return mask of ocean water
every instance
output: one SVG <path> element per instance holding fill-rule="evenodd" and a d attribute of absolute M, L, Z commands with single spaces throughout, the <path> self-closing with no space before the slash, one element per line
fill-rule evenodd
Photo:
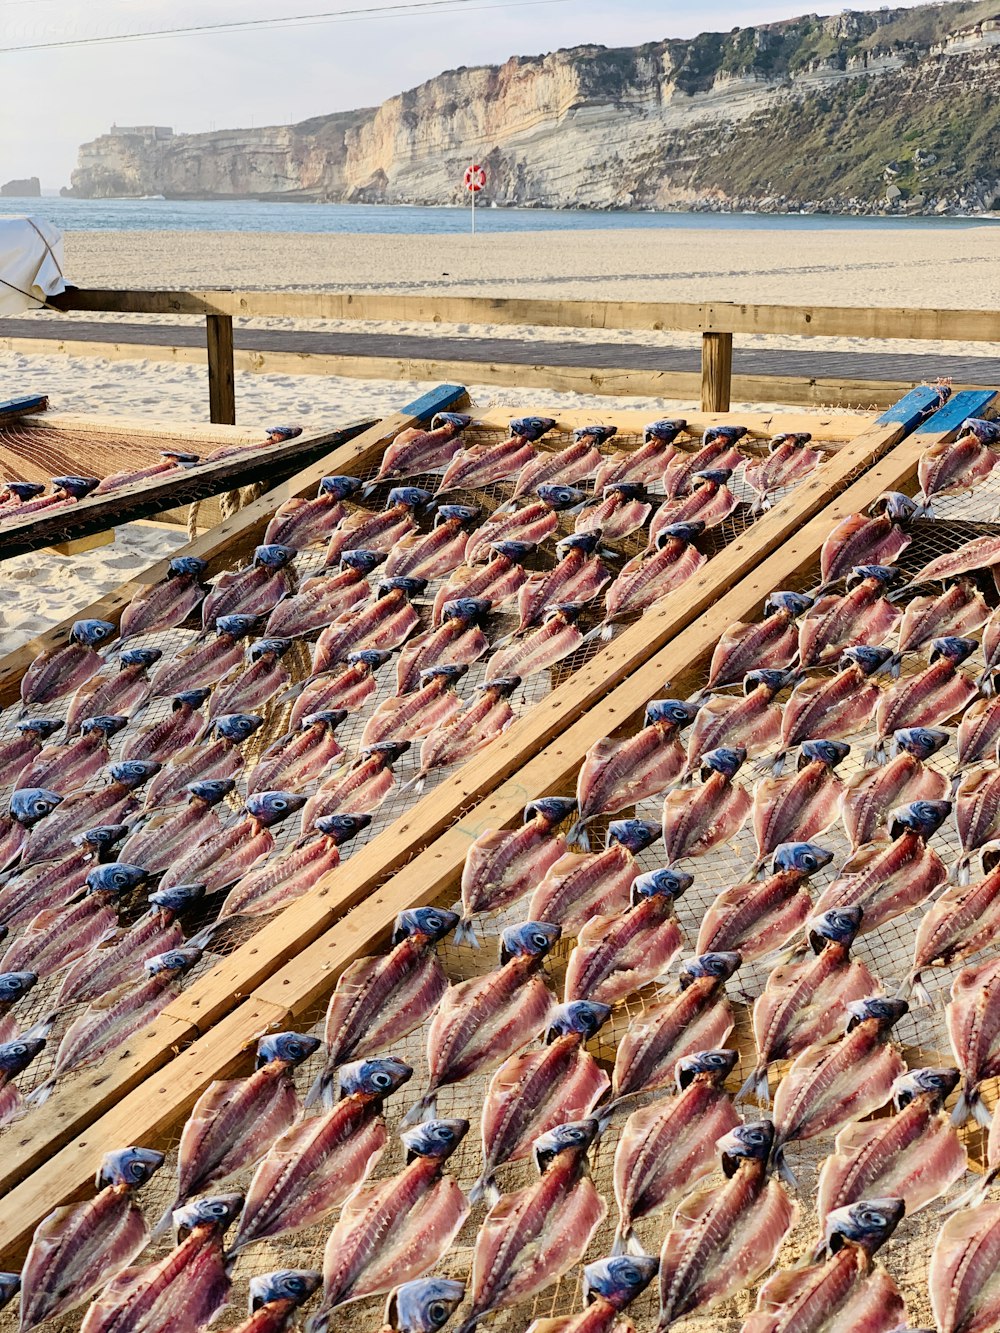
<path fill-rule="evenodd" d="M 469 207 L 415 207 L 239 201 L 178 201 L 158 199 L 83 200 L 49 197 L 25 199 L 0 198 L 0 216 L 31 214 L 48 220 L 63 230 L 130 231 L 162 230 L 371 234 L 435 233 L 452 234 L 470 231 Z M 1000 218 L 873 217 L 696 213 L 606 212 L 476 207 L 476 230 L 485 233 L 622 228 L 635 229 L 818 230 L 837 228 L 880 230 L 911 227 L 940 229 L 998 224 Z"/>

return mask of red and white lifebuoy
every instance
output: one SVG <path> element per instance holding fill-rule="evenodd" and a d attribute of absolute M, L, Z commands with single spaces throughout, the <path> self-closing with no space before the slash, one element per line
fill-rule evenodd
<path fill-rule="evenodd" d="M 464 175 L 464 185 L 467 190 L 473 193 L 481 192 L 484 188 L 486 183 L 486 173 L 484 168 L 480 165 L 474 163 L 467 168 Z"/>

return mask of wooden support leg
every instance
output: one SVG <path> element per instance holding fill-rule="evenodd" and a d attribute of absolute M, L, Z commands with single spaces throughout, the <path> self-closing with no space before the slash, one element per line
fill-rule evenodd
<path fill-rule="evenodd" d="M 702 337 L 702 359 L 701 406 L 703 411 L 726 412 L 730 410 L 733 335 L 729 333 L 704 333 Z"/>
<path fill-rule="evenodd" d="M 236 425 L 233 338 L 233 322 L 231 316 L 210 314 L 206 316 L 210 406 L 210 420 L 214 423 Z"/>

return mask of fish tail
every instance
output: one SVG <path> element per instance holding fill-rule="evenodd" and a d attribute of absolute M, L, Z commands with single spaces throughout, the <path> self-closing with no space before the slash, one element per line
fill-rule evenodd
<path fill-rule="evenodd" d="M 360 495 L 362 499 L 368 498 L 378 487 L 383 479 L 378 475 L 361 490 Z"/>
<path fill-rule="evenodd" d="M 892 680 L 898 679 L 900 674 L 902 659 L 902 653 L 896 652 L 888 659 L 883 669 Z"/>
<path fill-rule="evenodd" d="M 964 853 L 956 862 L 949 873 L 949 878 L 958 885 L 962 886 L 970 884 L 972 853 Z"/>
<path fill-rule="evenodd" d="M 909 996 L 913 1005 L 924 1007 L 930 1007 L 933 1003 L 931 996 L 921 980 L 921 971 L 914 971 L 902 982 L 897 991 L 897 998 L 905 998 Z"/>
<path fill-rule="evenodd" d="M 218 934 L 245 918 L 245 914 L 235 914 L 220 918 L 206 926 L 199 932 L 184 942 L 188 945 L 204 949 L 208 948 Z"/>
<path fill-rule="evenodd" d="M 516 638 L 518 631 L 516 629 L 496 640 L 493 646 L 494 652 L 508 645 Z"/>
<path fill-rule="evenodd" d="M 586 828 L 589 819 L 585 818 L 576 821 L 571 827 L 566 836 L 566 841 L 580 847 L 582 851 L 587 852 L 591 850 L 590 838 Z"/>
<path fill-rule="evenodd" d="M 477 950 L 480 946 L 478 936 L 471 916 L 465 916 L 460 919 L 453 933 L 453 942 L 457 945 L 467 945 Z"/>
<path fill-rule="evenodd" d="M 468 1194 L 469 1203 L 473 1205 L 485 1198 L 488 1207 L 492 1207 L 501 1197 L 501 1193 L 495 1182 L 492 1169 L 483 1172 L 473 1185 Z"/>
<path fill-rule="evenodd" d="M 755 518 L 760 516 L 772 508 L 772 504 L 766 494 L 758 496 L 750 510 L 750 515 Z"/>
<path fill-rule="evenodd" d="M 402 1127 L 406 1128 L 434 1118 L 436 1113 L 437 1094 L 435 1090 L 424 1095 L 407 1113 L 401 1123 Z"/>
<path fill-rule="evenodd" d="M 958 1211 L 977 1206 L 985 1201 L 990 1188 L 1000 1174 L 1000 1167 L 995 1167 L 978 1180 L 966 1191 L 943 1207 L 942 1212 L 947 1215 Z"/>
<path fill-rule="evenodd" d="M 916 503 L 916 507 L 913 514 L 913 519 L 934 519 L 936 516 L 930 501 L 929 497 L 925 496 L 923 492 L 918 492 L 914 499 Z"/>
<path fill-rule="evenodd" d="M 867 768 L 884 766 L 885 760 L 885 741 L 880 739 L 876 744 L 865 752 L 864 761 L 864 766 Z"/>
<path fill-rule="evenodd" d="M 995 674 L 993 668 L 987 668 L 978 678 L 976 682 L 977 690 L 986 697 L 991 697 L 995 692 Z"/>
<path fill-rule="evenodd" d="M 778 751 L 772 756 L 764 756 L 754 764 L 753 770 L 755 774 L 762 776 L 770 775 L 776 778 L 782 775 L 788 752 L 785 748 Z"/>
<path fill-rule="evenodd" d="M 794 1191 L 798 1192 L 798 1182 L 794 1172 L 787 1162 L 785 1155 L 785 1144 L 780 1142 L 775 1145 L 772 1155 L 772 1167 L 779 1179 L 785 1183 Z"/>
<path fill-rule="evenodd" d="M 150 1234 L 150 1243 L 154 1243 L 167 1234 L 171 1226 L 174 1211 L 181 1206 L 183 1200 L 182 1196 L 178 1196 L 165 1210 Z"/>
<path fill-rule="evenodd" d="M 322 1105 L 326 1109 L 330 1109 L 333 1104 L 332 1092 L 334 1088 L 336 1079 L 336 1067 L 328 1064 L 315 1078 L 306 1095 L 304 1102 L 304 1109 L 309 1110 L 318 1105 Z"/>
<path fill-rule="evenodd" d="M 770 1105 L 770 1100 L 767 1064 L 760 1064 L 753 1069 L 735 1097 L 735 1102 L 740 1103 L 747 1100 L 752 1096 L 758 1104 L 765 1107 Z"/>
<path fill-rule="evenodd" d="M 36 1107 L 44 1105 L 52 1094 L 56 1084 L 54 1076 L 38 1086 L 29 1094 L 24 1098 L 24 1102 Z"/>
<path fill-rule="evenodd" d="M 307 1321 L 304 1327 L 304 1333 L 327 1333 L 330 1325 L 330 1311 L 320 1309 L 313 1314 Z"/>
<path fill-rule="evenodd" d="M 971 1079 L 965 1079 L 961 1093 L 952 1114 L 952 1123 L 957 1126 L 962 1124 L 970 1117 L 974 1118 L 978 1124 L 989 1127 L 991 1118 L 987 1108 L 983 1105 L 978 1082 Z"/>

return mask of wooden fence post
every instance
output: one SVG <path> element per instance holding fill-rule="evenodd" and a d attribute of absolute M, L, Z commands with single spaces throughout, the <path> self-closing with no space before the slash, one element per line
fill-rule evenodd
<path fill-rule="evenodd" d="M 711 412 L 728 412 L 730 408 L 733 337 L 732 333 L 711 332 L 702 334 L 701 381 L 701 410 Z"/>
<path fill-rule="evenodd" d="M 212 423 L 236 425 L 233 337 L 233 321 L 230 315 L 206 314 L 206 321 L 210 407 L 210 419 Z"/>

